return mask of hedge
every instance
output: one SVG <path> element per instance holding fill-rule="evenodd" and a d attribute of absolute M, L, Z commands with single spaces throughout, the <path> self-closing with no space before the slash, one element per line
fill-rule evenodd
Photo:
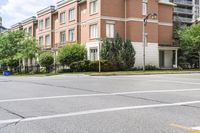
<path fill-rule="evenodd" d="M 74 62 L 70 64 L 70 67 L 71 71 L 76 72 L 95 72 L 99 71 L 99 61 L 95 61 L 83 60 L 85 61 Z M 110 62 L 106 60 L 102 60 L 101 63 L 101 71 L 105 72 L 109 71 L 113 71 L 117 70 L 115 66 Z"/>

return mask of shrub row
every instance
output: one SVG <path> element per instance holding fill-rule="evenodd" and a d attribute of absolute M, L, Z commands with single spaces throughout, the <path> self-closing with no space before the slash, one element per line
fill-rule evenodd
<path fill-rule="evenodd" d="M 75 62 L 71 64 L 70 63 L 70 67 L 71 71 L 76 72 L 94 72 L 99 71 L 99 61 L 93 61 L 85 60 L 83 61 Z M 101 71 L 107 72 L 110 71 L 115 71 L 116 69 L 116 68 L 111 62 L 104 60 L 102 61 L 101 62 Z"/>

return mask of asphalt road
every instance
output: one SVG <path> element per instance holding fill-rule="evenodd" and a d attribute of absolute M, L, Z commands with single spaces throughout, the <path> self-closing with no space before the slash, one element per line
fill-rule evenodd
<path fill-rule="evenodd" d="M 47 77 L 0 77 L 0 133 L 189 133 L 191 132 L 200 133 L 199 129 L 200 125 L 200 74 L 184 74 L 180 75 L 154 75 L 132 76 L 120 76 L 98 77 L 83 75 L 63 75 Z"/>

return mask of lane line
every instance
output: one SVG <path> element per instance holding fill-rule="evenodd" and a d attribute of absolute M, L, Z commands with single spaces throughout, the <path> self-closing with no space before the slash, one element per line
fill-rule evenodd
<path fill-rule="evenodd" d="M 109 93 L 104 93 L 88 94 L 72 95 L 55 96 L 41 97 L 24 98 L 14 99 L 10 99 L 0 100 L 0 103 L 12 102 L 29 101 L 41 100 L 56 99 L 72 98 L 87 97 L 104 96 L 116 96 L 120 95 L 137 94 L 154 93 L 158 93 L 175 92 L 185 92 L 200 91 L 200 88 L 196 88 L 198 89 L 184 89 L 168 90 L 159 90 L 143 91 L 137 91 L 125 92 Z"/>
<path fill-rule="evenodd" d="M 168 83 L 172 82 L 171 83 L 186 84 L 199 85 L 200 85 L 200 83 L 196 82 L 191 82 L 179 81 L 173 80 L 159 79 L 145 79 L 146 82 L 147 81 L 162 82 L 170 82 Z M 132 80 L 136 80 L 143 81 L 145 80 L 141 78 L 139 78 L 135 79 L 137 78 L 131 79 L 131 76 L 130 78 L 128 77 L 121 78 L 117 77 L 111 77 L 113 78 L 109 77 L 106 77 L 104 78 L 111 79 L 126 80 L 127 80 L 127 78 Z"/>
<path fill-rule="evenodd" d="M 63 114 L 50 115 L 44 116 L 29 117 L 22 119 L 14 119 L 4 120 L 0 120 L 0 125 L 5 124 L 17 123 L 22 122 L 28 122 L 42 120 L 54 119 L 59 118 L 63 118 L 77 116 L 88 115 L 92 114 L 96 114 L 110 112 L 122 111 L 129 110 L 144 109 L 155 108 L 170 107 L 186 105 L 195 104 L 200 103 L 200 101 L 191 101 L 187 102 L 183 102 L 167 104 L 156 104 L 150 105 L 134 106 L 119 107 L 113 108 L 99 109 L 93 110 L 89 110 L 77 112 L 74 112 Z"/>

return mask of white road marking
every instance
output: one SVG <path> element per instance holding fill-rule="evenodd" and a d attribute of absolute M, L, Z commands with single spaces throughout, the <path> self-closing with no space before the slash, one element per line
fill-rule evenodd
<path fill-rule="evenodd" d="M 161 82 L 175 83 L 182 84 L 189 84 L 196 85 L 200 85 L 200 83 L 196 82 L 189 82 L 183 81 L 173 80 L 173 77 L 172 80 L 162 79 L 144 79 L 146 80 L 142 79 L 141 78 L 143 77 L 139 78 L 141 77 L 133 78 L 135 77 L 130 77 L 124 76 L 126 77 L 121 78 L 123 77 L 105 77 L 103 78 L 110 79 L 114 79 L 123 80 L 127 80 L 127 78 L 133 80 L 135 80 L 144 81 L 142 80 L 146 81 Z M 156 75 L 152 75 L 153 77 Z M 170 76 L 169 78 L 171 79 Z M 158 76 L 157 78 L 159 78 Z"/>
<path fill-rule="evenodd" d="M 192 129 L 197 130 L 199 130 L 200 132 L 200 127 L 192 127 Z"/>
<path fill-rule="evenodd" d="M 24 98 L 14 99 L 10 99 L 0 100 L 0 103 L 12 102 L 29 101 L 42 100 L 53 99 L 72 98 L 87 97 L 104 96 L 116 96 L 120 95 L 137 94 L 154 93 L 158 93 L 175 92 L 187 92 L 196 91 L 200 91 L 200 88 L 196 88 L 198 89 L 184 89 L 168 90 L 159 90 L 143 91 L 137 91 L 125 92 L 109 93 L 104 93 L 88 94 L 72 95 L 55 96 L 41 97 Z"/>
<path fill-rule="evenodd" d="M 28 122 L 41 120 L 45 120 L 59 118 L 63 118 L 75 116 L 87 115 L 94 114 L 110 112 L 122 111 L 127 110 L 141 109 L 156 108 L 167 107 L 171 107 L 185 105 L 195 104 L 200 103 L 200 101 L 190 101 L 188 102 L 183 102 L 167 104 L 156 104 L 150 105 L 134 106 L 119 107 L 113 108 L 101 109 L 93 110 L 89 110 L 77 112 L 73 112 L 64 114 L 60 114 L 52 115 L 42 116 L 30 117 L 22 119 L 12 119 L 4 120 L 0 120 L 0 125 L 3 124 L 8 124 L 20 122 Z"/>

